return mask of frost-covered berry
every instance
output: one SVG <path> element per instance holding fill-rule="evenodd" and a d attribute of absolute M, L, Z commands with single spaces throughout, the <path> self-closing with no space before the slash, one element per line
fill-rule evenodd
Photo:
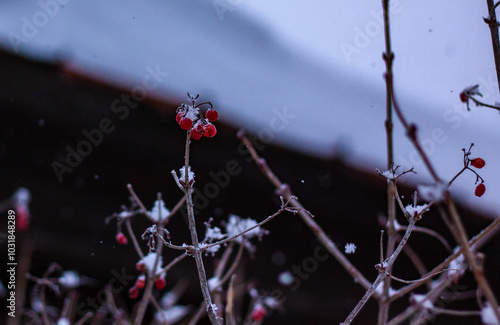
<path fill-rule="evenodd" d="M 135 287 L 139 289 L 143 289 L 145 285 L 145 281 L 146 279 L 145 275 L 140 275 L 137 279 L 135 283 Z"/>
<path fill-rule="evenodd" d="M 201 139 L 201 138 L 203 135 L 202 131 L 201 131 L 196 128 L 192 128 L 190 132 L 190 135 L 193 140 L 197 140 Z"/>
<path fill-rule="evenodd" d="M 218 118 L 218 112 L 216 110 L 210 109 L 206 112 L 206 118 L 209 122 L 213 122 L 217 120 Z"/>
<path fill-rule="evenodd" d="M 176 117 L 176 121 L 179 125 L 181 120 L 181 119 L 184 115 L 184 113 L 177 113 Z"/>
<path fill-rule="evenodd" d="M 480 197 L 484 194 L 486 189 L 485 190 L 485 185 L 482 183 L 478 185 L 477 186 L 475 190 L 475 194 L 476 196 Z"/>
<path fill-rule="evenodd" d="M 23 231 L 27 229 L 28 229 L 30 221 L 29 218 L 29 212 L 25 204 L 18 204 L 15 209 L 16 213 L 17 213 L 16 218 L 16 226 L 18 230 Z"/>
<path fill-rule="evenodd" d="M 193 123 L 193 122 L 190 118 L 184 117 L 182 119 L 181 117 L 179 124 L 182 130 L 188 130 L 192 127 Z"/>
<path fill-rule="evenodd" d="M 471 165 L 476 168 L 480 169 L 484 167 L 485 166 L 485 162 L 484 159 L 480 158 L 475 158 L 471 160 Z"/>
<path fill-rule="evenodd" d="M 155 282 L 155 287 L 160 290 L 164 288 L 166 284 L 166 282 L 164 278 L 158 278 Z"/>
<path fill-rule="evenodd" d="M 138 288 L 134 286 L 135 287 L 130 288 L 129 291 L 129 298 L 132 299 L 136 299 L 138 297 L 139 293 Z"/>
<path fill-rule="evenodd" d="M 267 312 L 263 305 L 261 304 L 256 304 L 251 313 L 251 319 L 254 321 L 261 321 L 265 317 Z"/>
<path fill-rule="evenodd" d="M 144 262 L 140 261 L 141 262 L 136 263 L 136 270 L 141 271 L 139 272 L 143 272 L 144 271 L 146 267 Z"/>
<path fill-rule="evenodd" d="M 203 135 L 206 137 L 214 137 L 216 135 L 217 131 L 214 125 L 210 123 L 209 123 L 203 127 Z"/>
<path fill-rule="evenodd" d="M 126 245 L 128 242 L 127 238 L 124 234 L 120 232 L 120 233 L 117 234 L 115 238 L 117 242 L 121 245 Z"/>

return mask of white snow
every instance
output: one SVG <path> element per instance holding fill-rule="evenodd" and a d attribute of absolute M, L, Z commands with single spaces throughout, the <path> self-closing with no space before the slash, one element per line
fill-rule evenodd
<path fill-rule="evenodd" d="M 163 324 L 163 323 L 174 324 L 181 320 L 183 318 L 190 312 L 191 308 L 187 306 L 177 305 L 175 305 L 171 307 L 166 309 L 162 309 L 156 312 L 155 314 L 155 318 L 156 322 Z"/>
<path fill-rule="evenodd" d="M 207 228 L 205 236 L 205 239 L 209 241 L 209 242 L 213 241 L 220 240 L 226 237 L 226 235 L 222 233 L 220 228 L 215 226 L 216 227 L 211 228 Z"/>
<path fill-rule="evenodd" d="M 220 245 L 216 245 L 207 247 L 209 245 L 205 243 L 200 243 L 199 246 L 200 249 L 204 249 L 207 253 L 209 253 L 213 255 L 220 249 Z"/>
<path fill-rule="evenodd" d="M 345 253 L 348 254 L 354 254 L 357 248 L 355 244 L 353 243 L 346 243 L 345 248 Z"/>
<path fill-rule="evenodd" d="M 15 206 L 21 205 L 24 206 L 28 206 L 31 200 L 31 195 L 29 190 L 23 187 L 17 189 L 14 193 L 12 197 L 12 201 Z"/>
<path fill-rule="evenodd" d="M 294 279 L 294 278 L 290 271 L 284 271 L 278 275 L 278 280 L 281 285 L 288 286 L 292 284 Z"/>
<path fill-rule="evenodd" d="M 220 283 L 220 279 L 216 277 L 211 277 L 213 278 L 208 279 L 208 286 L 210 291 L 213 291 Z"/>
<path fill-rule="evenodd" d="M 415 216 L 421 213 L 427 206 L 426 204 L 422 205 L 417 205 L 415 206 L 411 205 L 407 205 L 405 208 L 406 212 L 408 212 L 411 216 Z"/>
<path fill-rule="evenodd" d="M 439 184 L 429 185 L 418 185 L 417 188 L 418 194 L 420 198 L 428 202 L 432 202 L 433 201 L 438 202 L 443 200 L 444 198 L 444 191 L 445 193 L 447 187 L 446 184 L 440 183 Z"/>
<path fill-rule="evenodd" d="M 69 289 L 72 288 L 78 287 L 80 284 L 80 277 L 76 272 L 72 271 L 64 271 L 62 275 L 60 276 L 58 280 L 60 284 L 64 287 Z"/>
<path fill-rule="evenodd" d="M 166 218 L 170 213 L 170 212 L 165 206 L 165 204 L 163 200 L 156 200 L 152 209 L 150 212 L 150 214 L 154 221 L 157 222 Z"/>
<path fill-rule="evenodd" d="M 234 215 L 230 215 L 228 224 L 226 226 L 226 230 L 228 237 L 234 236 L 248 229 L 257 225 L 257 222 L 254 220 L 249 218 L 243 219 L 238 216 Z M 256 227 L 256 228 L 235 239 L 237 242 L 241 243 L 243 239 L 242 237 L 247 238 L 251 238 L 260 234 L 260 227 Z"/>
<path fill-rule="evenodd" d="M 499 323 L 494 313 L 493 307 L 488 303 L 490 302 L 486 302 L 485 306 L 482 308 L 481 313 L 481 319 L 484 325 L 499 325 Z"/>
<path fill-rule="evenodd" d="M 186 172 L 186 169 L 183 165 L 183 167 L 179 169 L 180 175 L 179 179 L 181 183 L 185 181 L 186 177 L 185 170 Z M 191 167 L 192 166 L 188 166 L 188 181 L 190 182 L 194 181 L 195 175 L 193 171 L 192 173 Z"/>
<path fill-rule="evenodd" d="M 384 46 L 380 1 L 365 3 L 361 8 L 357 2 L 316 1 L 313 7 L 308 1 L 278 0 L 227 1 L 227 6 L 222 9 L 212 0 L 154 2 L 116 1 L 27 0 L 0 2 L 0 48 L 42 61 L 59 62 L 67 69 L 125 88 L 136 94 L 141 90 L 148 96 L 161 99 L 167 96 L 184 102 L 186 90 L 200 94 L 203 101 L 210 100 L 219 111 L 221 120 L 256 133 L 263 142 L 283 145 L 302 152 L 323 157 L 341 156 L 347 164 L 369 170 L 386 165 L 384 118 L 385 106 L 384 63 L 381 58 Z M 478 84 L 484 102 L 495 103 L 499 98 L 489 31 L 482 18 L 487 16 L 486 3 L 469 2 L 456 6 L 454 1 L 411 0 L 391 0 L 391 19 L 396 97 L 408 119 L 418 125 L 418 136 L 443 182 L 451 179 L 462 167 L 462 149 L 475 142 L 474 155 L 483 157 L 491 167 L 499 164 L 500 116 L 496 110 L 474 107 L 468 112 L 458 95 L 466 86 Z M 462 175 L 449 190 L 463 203 L 496 216 L 500 210 L 500 175 L 495 168 L 484 168 L 481 173 L 489 190 L 481 199 L 474 196 L 473 175 Z M 408 169 L 414 166 L 419 175 L 405 175 L 413 184 L 433 182 L 397 120 L 394 128 L 395 164 Z"/>
<path fill-rule="evenodd" d="M 161 271 L 162 267 L 162 257 L 160 256 L 158 257 L 158 261 L 156 270 L 154 273 L 152 272 L 157 255 L 155 252 L 150 252 L 148 255 L 144 256 L 145 257 L 138 262 L 138 263 L 142 263 L 144 264 L 146 268 L 150 273 L 157 274 Z"/>
<path fill-rule="evenodd" d="M 427 309 L 431 309 L 435 307 L 434 306 L 432 302 L 430 300 L 426 299 L 426 296 L 422 294 L 414 294 L 411 296 L 411 300 L 413 300 L 413 302 L 418 304 L 422 304 L 423 307 Z"/>

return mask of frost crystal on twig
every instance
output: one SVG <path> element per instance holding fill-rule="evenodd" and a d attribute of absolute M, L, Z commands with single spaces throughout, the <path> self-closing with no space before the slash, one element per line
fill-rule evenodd
<path fill-rule="evenodd" d="M 190 184 L 193 184 L 194 182 L 195 175 L 193 171 L 192 173 L 191 166 L 188 166 L 188 180 Z M 179 169 L 180 175 L 179 180 L 181 184 L 184 184 L 186 177 L 185 171 L 185 167 L 183 167 Z"/>
<path fill-rule="evenodd" d="M 228 237 L 231 237 L 239 234 L 248 229 L 257 225 L 257 222 L 254 220 L 249 218 L 245 219 L 242 219 L 238 216 L 234 215 L 230 215 L 229 221 L 227 225 L 226 224 L 226 229 Z M 248 239 L 261 234 L 261 231 L 260 227 L 256 227 L 256 228 L 242 235 L 244 237 Z M 238 237 L 234 239 L 239 243 L 243 242 L 243 238 Z"/>
<path fill-rule="evenodd" d="M 422 213 L 428 206 L 429 205 L 418 205 L 414 206 L 412 205 L 408 205 L 405 207 L 406 213 L 407 211 L 410 215 L 414 217 Z"/>
<path fill-rule="evenodd" d="M 423 199 L 429 202 L 433 201 L 438 202 L 443 200 L 444 198 L 444 193 L 447 189 L 447 185 L 443 183 L 438 183 L 440 184 L 428 185 L 418 185 L 417 187 L 419 196 Z"/>
<path fill-rule="evenodd" d="M 162 256 L 158 256 L 158 261 L 155 272 L 152 272 L 155 262 L 157 255 L 155 252 L 151 252 L 138 262 L 145 266 L 145 267 L 148 271 L 154 275 L 161 273 L 162 267 Z"/>
<path fill-rule="evenodd" d="M 176 305 L 165 309 L 158 310 L 155 315 L 155 321 L 160 324 L 173 324 L 179 322 L 183 318 L 190 312 L 192 308 L 188 306 Z"/>
<path fill-rule="evenodd" d="M 158 222 L 166 218 L 170 213 L 170 212 L 165 206 L 165 204 L 163 200 L 156 200 L 152 209 L 150 212 L 150 214 L 154 222 Z"/>
<path fill-rule="evenodd" d="M 425 295 L 421 294 L 413 294 L 410 298 L 411 303 L 420 304 L 426 309 L 430 309 L 434 308 L 434 305 L 433 304 Z"/>

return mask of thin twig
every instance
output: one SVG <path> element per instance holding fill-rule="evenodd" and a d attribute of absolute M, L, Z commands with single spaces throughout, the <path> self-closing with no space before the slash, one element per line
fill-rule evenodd
<path fill-rule="evenodd" d="M 376 268 L 378 269 L 379 273 L 376 279 L 369 289 L 367 290 L 365 294 L 341 325 L 349 325 L 366 303 L 370 297 L 375 291 L 378 286 L 389 274 L 385 271 L 391 266 L 392 266 L 402 250 L 410 236 L 414 225 L 416 220 L 412 217 L 409 221 L 409 225 L 407 230 L 405 234 L 392 255 L 388 258 L 382 263 L 377 265 Z"/>
<path fill-rule="evenodd" d="M 140 258 L 141 259 L 145 258 L 144 257 L 144 255 L 135 236 L 131 223 L 130 218 L 127 218 L 125 221 L 127 231 L 132 241 L 134 247 L 136 251 Z"/>
<path fill-rule="evenodd" d="M 157 278 L 158 274 L 156 274 L 164 246 L 161 242 L 156 242 L 156 257 L 151 270 L 149 270 L 146 287 L 143 294 L 142 299 L 140 303 L 134 323 L 136 325 L 142 324 L 145 313 L 148 306 L 150 302 L 150 298 L 152 294 L 153 285 Z M 161 195 L 162 194 L 158 193 L 158 200 L 161 200 Z"/>
<path fill-rule="evenodd" d="M 133 189 L 132 185 L 131 184 L 127 184 L 127 188 L 129 191 L 129 192 L 135 201 L 139 206 L 141 209 L 143 214 L 147 216 L 150 220 L 154 220 L 153 219 L 146 208 Z"/>
<path fill-rule="evenodd" d="M 229 286 L 227 293 L 227 301 L 225 309 L 226 318 L 227 322 L 227 325 L 236 325 L 236 321 L 235 321 L 233 309 L 234 309 L 233 304 L 234 306 L 234 284 L 236 276 L 237 275 L 233 274 L 230 281 Z"/>
<path fill-rule="evenodd" d="M 190 132 L 186 132 L 185 162 L 185 168 L 184 191 L 186 198 L 186 203 L 188 218 L 188 225 L 191 236 L 192 244 L 195 249 L 193 253 L 197 268 L 201 289 L 206 306 L 208 315 L 212 324 L 220 324 L 220 317 L 216 314 L 209 289 L 203 260 L 202 251 L 201 252 L 196 228 L 196 224 L 194 210 L 194 205 L 192 195 L 192 185 L 189 181 L 189 163 L 190 141 Z"/>
<path fill-rule="evenodd" d="M 477 250 L 485 244 L 494 236 L 500 231 L 500 217 L 497 218 L 477 235 L 469 241 L 469 246 Z M 453 253 L 442 262 L 426 274 L 426 276 L 442 270 L 444 269 L 463 252 L 463 247 L 458 247 Z M 423 284 L 422 282 L 417 282 L 419 283 L 414 283 L 396 290 L 390 297 L 391 300 L 395 300 L 407 294 Z"/>
<path fill-rule="evenodd" d="M 330 239 L 323 230 L 313 219 L 310 213 L 307 212 L 297 199 L 293 199 L 290 203 L 294 207 L 299 208 L 298 214 L 306 224 L 318 238 L 320 242 L 327 251 L 337 259 L 337 260 L 352 277 L 366 290 L 370 288 L 371 284 L 362 274 L 344 255 Z M 269 167 L 264 159 L 259 156 L 247 136 L 244 130 L 240 130 L 238 133 L 238 137 L 246 146 L 253 159 L 261 171 L 276 188 L 285 199 L 290 200 L 293 195 L 289 186 L 282 183 Z M 378 298 L 379 294 L 375 292 L 374 297 Z"/>
<path fill-rule="evenodd" d="M 495 5 L 493 0 L 487 0 L 487 4 L 488 8 L 489 16 L 485 21 L 489 25 L 491 35 L 493 52 L 494 56 L 497 78 L 498 85 L 500 91 L 500 50 L 499 29 L 498 31 L 499 24 L 496 18 L 495 10 L 499 3 Z"/>
<path fill-rule="evenodd" d="M 186 201 L 186 197 L 184 195 L 172 209 L 170 212 L 170 213 L 165 219 L 161 221 L 160 225 L 163 226 L 165 226 L 173 215 L 180 209 L 185 202 Z"/>
<path fill-rule="evenodd" d="M 253 226 L 237 234 L 219 241 L 203 246 L 202 249 L 205 250 L 211 247 L 224 244 L 225 243 L 233 240 L 243 235 L 248 232 L 252 231 L 252 230 L 257 228 L 268 222 L 280 214 L 285 211 L 288 211 L 287 208 L 291 201 L 296 199 L 296 197 L 292 196 L 291 198 L 287 200 L 287 202 L 282 205 L 279 210 L 272 215 L 269 216 L 265 219 Z M 296 209 L 297 212 L 301 211 L 300 209 Z"/>

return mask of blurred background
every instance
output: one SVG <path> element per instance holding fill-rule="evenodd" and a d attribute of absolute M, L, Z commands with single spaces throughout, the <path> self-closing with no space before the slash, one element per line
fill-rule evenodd
<path fill-rule="evenodd" d="M 377 175 L 374 168 L 385 169 L 385 97 L 381 3 L 354 1 L 344 5 L 319 0 L 313 5 L 299 1 L 264 1 L 226 0 L 152 3 L 132 1 L 89 1 L 0 1 L 0 102 L 1 118 L 0 159 L 1 199 L 8 199 L 20 186 L 31 190 L 31 224 L 25 232 L 18 232 L 18 251 L 32 247 L 30 272 L 40 276 L 52 261 L 105 283 L 113 276 L 109 271 L 125 269 L 132 273 L 137 258 L 131 248 L 115 245 L 116 224 L 105 225 L 104 219 L 129 201 L 126 185 L 131 183 L 149 208 L 161 191 L 169 209 L 182 197 L 169 172 L 183 165 L 184 134 L 175 122 L 175 109 L 188 99 L 185 92 L 200 94 L 200 101 L 211 101 L 220 114 L 217 137 L 196 142 L 192 146 L 192 164 L 199 188 L 213 181 L 213 174 L 227 169 L 228 163 L 235 160 L 242 169 L 217 196 L 200 205 L 200 224 L 212 216 L 218 224 L 231 213 L 260 220 L 276 211 L 280 202 L 274 190 L 241 148 L 235 134 L 241 127 L 253 135 L 260 153 L 283 181 L 287 183 L 339 247 L 354 241 L 359 249 L 349 258 L 372 280 L 376 275 L 372 266 L 378 262 L 379 216 L 385 212 L 385 181 Z M 500 175 L 495 169 L 500 161 L 498 146 L 500 117 L 496 111 L 473 107 L 469 113 L 457 95 L 466 87 L 478 83 L 485 102 L 493 103 L 499 98 L 489 31 L 482 18 L 487 15 L 486 4 L 426 1 L 394 1 L 391 10 L 396 95 L 409 119 L 417 124 L 422 142 L 443 179 L 450 179 L 462 168 L 463 149 L 474 143 L 473 155 L 484 157 L 487 166 L 480 171 L 488 190 L 482 198 L 474 197 L 474 174 L 463 175 L 451 189 L 461 205 L 471 236 L 499 213 Z M 303 263 L 318 245 L 312 233 L 293 215 L 283 215 L 267 226 L 272 232 L 261 241 L 254 259 L 245 261 L 246 278 L 262 291 L 284 290 L 286 298 L 283 310 L 272 315 L 269 322 L 325 324 L 342 321 L 363 293 L 332 258 L 324 260 L 296 292 L 276 282 L 279 274 Z M 399 124 L 395 125 L 395 162 L 405 168 L 415 167 L 418 175 L 409 175 L 401 190 L 408 198 L 415 184 L 430 184 L 430 178 Z M 440 244 L 415 235 L 415 246 L 427 259 L 430 268 L 448 255 L 435 247 Z M 484 249 L 490 257 L 486 268 L 498 289 L 499 243 L 497 238 Z M 93 144 L 83 159 L 74 161 L 67 157 L 98 130 L 102 131 L 102 139 Z M 187 261 L 169 274 L 169 289 L 179 278 L 195 276 L 194 262 Z M 183 219 L 173 219 L 170 230 L 179 242 L 190 240 Z M 192 283 L 183 303 L 190 304 L 201 299 L 196 282 Z M 446 233 L 437 215 L 423 220 L 423 224 Z M 419 276 L 408 264 L 400 270 L 411 279 Z M 373 303 L 360 316 L 372 319 L 377 306 Z M 140 234 L 148 223 L 138 220 L 135 226 Z M 470 290 L 475 285 L 466 278 L 464 284 Z M 93 296 L 98 288 L 88 288 L 87 296 Z"/>

